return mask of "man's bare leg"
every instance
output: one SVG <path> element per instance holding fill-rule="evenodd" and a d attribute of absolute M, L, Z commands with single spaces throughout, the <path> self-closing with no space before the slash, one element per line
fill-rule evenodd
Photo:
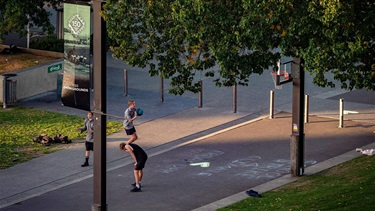
<path fill-rule="evenodd" d="M 130 138 L 127 142 L 127 144 L 128 144 L 132 143 L 138 139 L 137 133 L 133 133 Z"/>

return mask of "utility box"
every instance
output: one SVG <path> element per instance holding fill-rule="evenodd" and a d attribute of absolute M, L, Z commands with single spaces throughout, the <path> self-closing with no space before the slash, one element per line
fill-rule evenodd
<path fill-rule="evenodd" d="M 12 79 L 10 78 L 18 75 L 16 74 L 5 74 L 1 75 L 3 76 L 3 108 L 7 108 L 7 106 L 15 104 L 17 101 L 17 80 Z"/>

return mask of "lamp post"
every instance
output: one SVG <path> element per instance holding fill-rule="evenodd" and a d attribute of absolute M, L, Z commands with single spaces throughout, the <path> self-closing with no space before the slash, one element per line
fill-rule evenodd
<path fill-rule="evenodd" d="M 95 120 L 94 129 L 94 143 L 95 147 L 94 154 L 94 170 L 93 183 L 94 187 L 92 211 L 103 211 L 107 210 L 106 195 L 106 116 L 104 115 L 106 112 L 106 48 L 106 24 L 100 13 L 105 2 L 101 0 L 93 0 L 93 54 L 94 62 L 93 60 L 94 72 L 93 70 L 94 78 L 94 122 Z"/>

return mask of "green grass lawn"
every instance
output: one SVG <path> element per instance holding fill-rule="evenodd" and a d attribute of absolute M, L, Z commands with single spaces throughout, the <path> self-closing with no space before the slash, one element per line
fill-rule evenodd
<path fill-rule="evenodd" d="M 249 198 L 219 210 L 219 211 L 240 210 L 274 210 L 281 211 L 304 210 L 333 210 L 364 211 L 375 210 L 375 156 L 362 156 L 314 175 L 304 176 L 292 183 L 281 187 L 277 189 L 263 193 L 261 198 Z"/>
<path fill-rule="evenodd" d="M 52 138 L 56 135 L 61 134 L 65 135 L 74 142 L 84 141 L 86 132 L 81 133 L 76 129 L 79 127 L 83 127 L 84 119 L 80 117 L 52 112 L 38 110 L 20 107 L 16 107 L 9 109 L 0 109 L 0 169 L 4 169 L 19 163 L 27 161 L 36 157 L 63 149 L 69 146 L 69 144 L 53 144 L 49 146 L 44 146 L 38 143 L 34 143 L 31 139 L 35 139 L 42 134 L 47 134 Z M 121 123 L 112 121 L 107 121 L 107 134 L 115 133 L 122 129 Z"/>

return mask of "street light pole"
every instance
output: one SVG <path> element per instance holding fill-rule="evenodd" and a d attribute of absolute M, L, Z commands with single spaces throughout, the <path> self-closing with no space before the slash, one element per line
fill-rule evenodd
<path fill-rule="evenodd" d="M 106 23 L 100 14 L 104 1 L 100 0 L 93 0 L 93 56 L 94 60 L 93 62 L 94 72 L 93 70 L 94 78 L 94 126 L 94 146 L 95 144 L 94 157 L 93 196 L 93 200 L 92 211 L 107 211 L 106 194 L 106 115 L 102 115 L 106 113 L 106 46 Z"/>

